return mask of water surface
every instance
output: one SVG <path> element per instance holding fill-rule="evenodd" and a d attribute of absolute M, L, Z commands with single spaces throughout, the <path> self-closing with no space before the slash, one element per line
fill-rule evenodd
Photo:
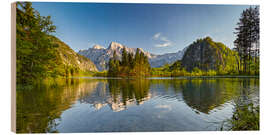
<path fill-rule="evenodd" d="M 245 103 L 251 100 L 258 101 L 259 97 L 259 78 L 175 78 L 160 78 L 138 79 L 100 78 L 86 78 L 77 78 L 58 80 L 53 83 L 36 86 L 26 89 L 17 88 L 17 132 L 115 132 L 119 132 L 123 131 L 127 132 L 134 131 L 199 131 L 220 130 L 223 121 L 232 117 L 234 106 L 234 99 L 241 97 Z"/>

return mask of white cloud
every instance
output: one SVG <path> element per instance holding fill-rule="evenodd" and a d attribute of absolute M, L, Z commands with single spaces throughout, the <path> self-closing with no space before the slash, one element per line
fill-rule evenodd
<path fill-rule="evenodd" d="M 162 44 L 156 44 L 155 47 L 166 47 L 171 46 L 171 43 L 170 42 L 166 42 Z"/>
<path fill-rule="evenodd" d="M 157 41 L 161 42 L 163 43 L 157 44 L 156 43 L 155 47 L 166 47 L 171 46 L 172 42 L 169 40 L 168 39 L 168 38 L 164 36 L 159 32 L 159 33 L 154 34 L 153 39 Z"/>
<path fill-rule="evenodd" d="M 153 39 L 157 39 L 155 40 L 159 39 L 160 35 L 161 37 L 161 33 L 156 33 L 153 37 Z"/>

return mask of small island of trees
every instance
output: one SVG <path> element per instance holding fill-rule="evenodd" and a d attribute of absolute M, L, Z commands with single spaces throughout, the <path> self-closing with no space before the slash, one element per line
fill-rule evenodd
<path fill-rule="evenodd" d="M 124 48 L 121 55 L 123 56 L 117 56 L 115 50 L 112 58 L 110 58 L 108 66 L 109 66 L 108 75 L 108 76 L 113 77 L 118 77 L 135 76 L 139 77 L 148 76 L 150 75 L 150 72 L 151 68 L 147 57 L 138 47 L 137 49 L 134 57 L 133 53 L 127 53 L 126 48 Z"/>

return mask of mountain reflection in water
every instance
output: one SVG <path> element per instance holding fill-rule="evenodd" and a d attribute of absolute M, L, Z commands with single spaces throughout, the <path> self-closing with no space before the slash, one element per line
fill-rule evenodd
<path fill-rule="evenodd" d="M 218 130 L 219 124 L 212 124 L 231 117 L 233 100 L 236 97 L 243 96 L 244 92 L 253 93 L 251 97 L 244 98 L 244 100 L 259 98 L 259 79 L 253 78 L 229 78 L 195 79 L 111 79 L 73 78 L 75 79 L 60 80 L 50 84 L 45 84 L 22 90 L 17 87 L 17 132 L 21 132 L 25 133 L 32 132 L 88 132 L 111 131 L 170 131 L 203 130 Z"/>

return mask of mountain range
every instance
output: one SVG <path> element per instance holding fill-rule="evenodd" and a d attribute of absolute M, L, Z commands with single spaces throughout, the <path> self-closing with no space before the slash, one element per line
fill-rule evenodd
<path fill-rule="evenodd" d="M 84 56 L 88 58 L 92 61 L 93 61 L 99 71 L 102 71 L 108 69 L 108 67 L 106 66 L 110 58 L 113 57 L 114 50 L 115 51 L 117 56 L 120 57 L 121 57 L 122 50 L 125 48 L 128 53 L 132 53 L 135 54 L 137 48 L 130 48 L 126 46 L 116 42 L 111 42 L 108 48 L 98 45 L 95 45 L 91 48 L 85 50 L 81 50 L 77 53 Z M 160 67 L 164 65 L 165 64 L 169 64 L 173 63 L 178 60 L 180 60 L 183 56 L 186 49 L 186 48 L 175 53 L 167 53 L 160 55 L 155 54 L 145 51 L 141 48 L 138 49 L 145 54 L 148 57 L 151 67 Z"/>

